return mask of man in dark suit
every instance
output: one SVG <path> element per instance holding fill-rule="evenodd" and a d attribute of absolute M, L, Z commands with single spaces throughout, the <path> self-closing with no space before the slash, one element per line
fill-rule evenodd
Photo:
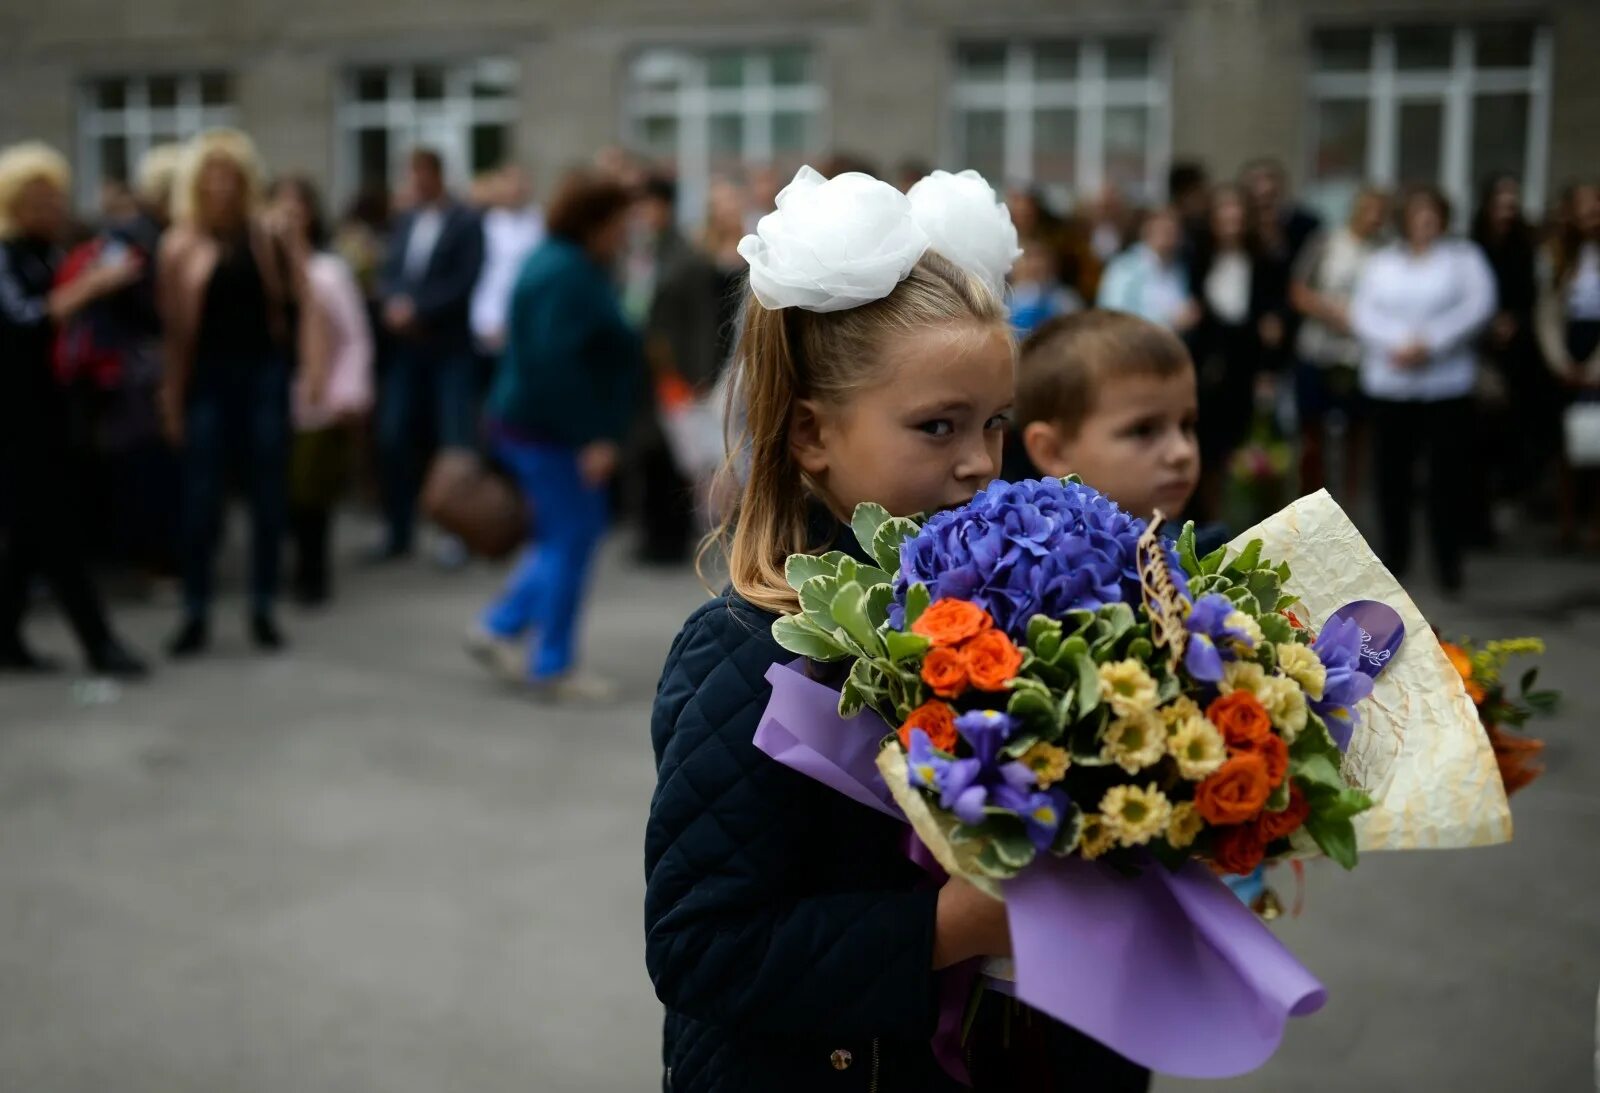
<path fill-rule="evenodd" d="M 408 165 L 414 206 L 396 223 L 380 279 L 384 323 L 393 345 L 381 391 L 378 428 L 384 502 L 389 528 L 379 557 L 389 560 L 410 553 L 428 425 L 439 448 L 473 446 L 479 405 L 470 320 L 470 299 L 484 260 L 484 238 L 479 214 L 452 199 L 444 184 L 442 161 L 438 153 L 426 148 L 413 151 Z"/>

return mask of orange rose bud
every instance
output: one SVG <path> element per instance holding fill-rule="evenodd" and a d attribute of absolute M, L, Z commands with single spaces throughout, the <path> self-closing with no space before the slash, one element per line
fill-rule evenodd
<path fill-rule="evenodd" d="M 1441 647 L 1450 662 L 1463 680 L 1470 680 L 1473 675 L 1473 668 L 1471 657 L 1462 646 L 1449 642 L 1441 642 Z"/>
<path fill-rule="evenodd" d="M 1484 704 L 1488 696 L 1486 691 L 1482 685 L 1475 680 L 1465 680 L 1466 689 L 1469 696 L 1476 706 L 1480 706 Z"/>
<path fill-rule="evenodd" d="M 950 698 L 958 697 L 968 686 L 968 674 L 966 658 L 956 650 L 944 647 L 934 647 L 923 660 L 921 678 L 939 697 Z"/>
<path fill-rule="evenodd" d="M 1255 824 L 1239 824 L 1220 828 L 1214 832 L 1211 850 L 1211 860 L 1219 871 L 1237 875 L 1250 875 L 1260 865 L 1264 857 L 1266 846 Z"/>
<path fill-rule="evenodd" d="M 1241 690 L 1219 697 L 1207 707 L 1206 716 L 1220 731 L 1230 749 L 1250 749 L 1272 735 L 1271 718 L 1254 694 Z"/>
<path fill-rule="evenodd" d="M 973 686 L 984 691 L 1000 691 L 1005 689 L 1007 683 L 1016 676 L 1022 664 L 1022 653 L 1005 633 L 989 628 L 966 641 L 959 650 L 966 661 L 968 675 Z"/>
<path fill-rule="evenodd" d="M 1260 755 L 1244 751 L 1229 758 L 1221 768 L 1201 782 L 1196 788 L 1194 802 L 1201 817 L 1212 825 L 1241 824 L 1253 819 L 1264 807 L 1271 791 L 1266 762 Z"/>
<path fill-rule="evenodd" d="M 1256 824 L 1263 843 L 1269 843 L 1287 837 L 1302 826 L 1309 815 L 1310 809 L 1309 802 L 1297 784 L 1291 783 L 1289 804 L 1284 811 L 1275 813 L 1268 811 L 1263 811 Z"/>
<path fill-rule="evenodd" d="M 955 714 L 951 707 L 943 701 L 931 700 L 918 707 L 910 713 L 898 731 L 898 737 L 903 748 L 910 750 L 910 734 L 913 729 L 921 729 L 927 734 L 933 747 L 948 753 L 953 752 L 957 742 L 957 733 L 954 723 Z"/>
<path fill-rule="evenodd" d="M 943 598 L 931 604 L 910 628 L 913 633 L 926 637 L 937 647 L 953 647 L 993 626 L 992 618 L 982 608 L 969 601 L 950 598 Z"/>
<path fill-rule="evenodd" d="M 1240 753 L 1247 752 L 1261 757 L 1266 765 L 1269 784 L 1274 790 L 1280 785 L 1287 774 L 1289 762 L 1289 756 L 1287 746 L 1282 738 L 1270 732 L 1263 740 L 1247 748 L 1240 748 Z"/>

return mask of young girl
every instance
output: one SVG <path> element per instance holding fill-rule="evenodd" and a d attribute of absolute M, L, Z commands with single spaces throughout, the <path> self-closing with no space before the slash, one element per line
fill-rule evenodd
<path fill-rule="evenodd" d="M 962 1087 L 936 1061 L 931 1041 L 940 1017 L 940 971 L 967 960 L 1010 952 L 1004 907 L 958 879 L 937 887 L 905 856 L 906 827 L 766 757 L 751 741 L 770 692 L 763 673 L 792 658 L 769 635 L 776 614 L 797 607 L 782 570 L 791 552 L 857 549 L 845 523 L 858 502 L 875 500 L 900 515 L 963 504 L 996 476 L 1012 398 L 1014 347 L 995 287 L 1016 254 L 1008 220 L 994 203 L 951 201 L 940 218 L 917 218 L 906 198 L 879 181 L 853 173 L 825 182 L 805 168 L 740 249 L 751 265 L 736 385 L 745 406 L 743 489 L 724 536 L 732 587 L 691 616 L 668 654 L 653 712 L 652 735 L 659 776 L 646 836 L 647 965 L 666 1012 L 663 1089 L 677 1091 L 955 1090 Z M 978 1089 L 1144 1089 L 1145 1073 L 1077 1035 L 989 994 L 965 1051 Z"/>

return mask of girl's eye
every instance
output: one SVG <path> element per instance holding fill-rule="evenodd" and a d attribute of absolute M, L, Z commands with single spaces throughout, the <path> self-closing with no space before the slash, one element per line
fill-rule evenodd
<path fill-rule="evenodd" d="M 936 419 L 920 423 L 915 427 L 931 437 L 944 437 L 952 434 L 954 430 L 952 422 L 947 419 Z"/>
<path fill-rule="evenodd" d="M 985 428 L 990 430 L 997 429 L 1009 429 L 1012 423 L 1012 411 L 1004 411 L 990 418 L 986 423 Z"/>

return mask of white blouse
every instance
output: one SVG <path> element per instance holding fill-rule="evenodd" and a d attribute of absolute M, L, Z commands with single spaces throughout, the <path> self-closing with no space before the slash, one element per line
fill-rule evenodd
<path fill-rule="evenodd" d="M 1242 324 L 1248 318 L 1251 290 L 1251 267 L 1249 258 L 1243 251 L 1230 251 L 1217 255 L 1208 272 L 1203 288 L 1206 300 L 1212 312 L 1227 325 L 1234 326 Z"/>
<path fill-rule="evenodd" d="M 1440 240 L 1419 256 L 1402 244 L 1390 245 L 1374 255 L 1361 274 L 1351 305 L 1351 322 L 1363 350 L 1360 371 L 1362 390 L 1370 397 L 1395 401 L 1438 401 L 1471 395 L 1476 381 L 1475 337 L 1494 315 L 1497 299 L 1492 272 L 1477 245 L 1462 240 Z M 1393 355 L 1410 344 L 1421 342 L 1430 355 L 1419 367 L 1401 367 Z"/>

